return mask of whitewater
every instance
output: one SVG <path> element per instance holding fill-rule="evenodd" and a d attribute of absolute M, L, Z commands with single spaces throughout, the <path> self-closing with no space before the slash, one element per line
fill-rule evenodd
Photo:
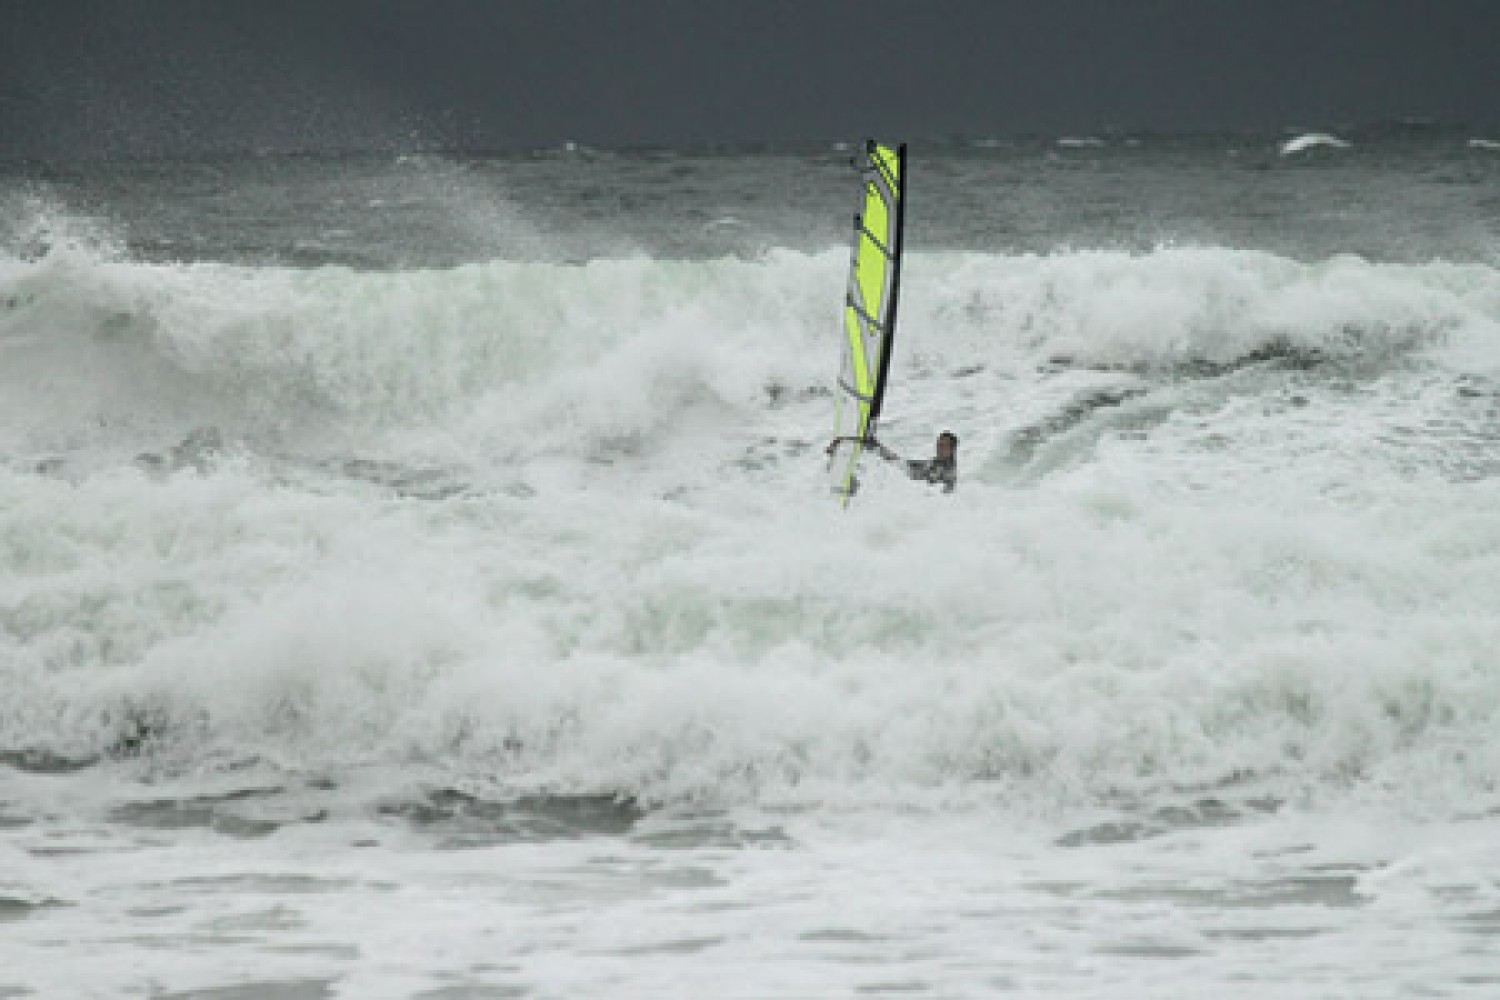
<path fill-rule="evenodd" d="M 1460 137 L 1398 135 L 1282 152 L 1285 136 L 913 147 L 901 330 L 880 437 L 905 456 L 926 455 L 943 428 L 961 436 L 959 491 L 938 495 L 875 463 L 849 510 L 831 501 L 824 475 L 854 179 L 841 150 L 610 153 L 585 149 L 492 159 L 305 160 L 5 169 L 0 205 L 0 997 L 411 997 L 1489 997 L 1500 991 L 1500 258 L 1496 157 Z"/>

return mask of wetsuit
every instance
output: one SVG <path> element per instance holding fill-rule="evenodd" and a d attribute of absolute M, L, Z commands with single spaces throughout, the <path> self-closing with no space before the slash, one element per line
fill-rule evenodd
<path fill-rule="evenodd" d="M 936 457 L 924 460 L 903 460 L 888 448 L 878 444 L 878 451 L 881 457 L 889 461 L 902 463 L 909 478 L 934 485 L 942 484 L 945 494 L 955 491 L 957 479 L 956 459 L 944 459 Z"/>
<path fill-rule="evenodd" d="M 933 485 L 942 484 L 944 493 L 953 492 L 956 487 L 957 477 L 956 460 L 945 460 L 935 457 L 927 460 L 905 460 L 905 466 L 909 478 L 926 482 Z"/>

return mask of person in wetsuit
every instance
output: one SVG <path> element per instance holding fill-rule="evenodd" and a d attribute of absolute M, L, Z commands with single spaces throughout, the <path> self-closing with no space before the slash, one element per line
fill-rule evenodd
<path fill-rule="evenodd" d="M 931 459 L 904 460 L 888 448 L 878 442 L 873 442 L 877 453 L 886 461 L 903 463 L 908 477 L 934 485 L 941 484 L 946 494 L 955 491 L 957 478 L 956 452 L 958 444 L 958 437 L 950 431 L 945 430 L 936 439 L 935 454 Z"/>
<path fill-rule="evenodd" d="M 867 439 L 869 446 L 882 458 L 890 462 L 902 463 L 909 478 L 933 485 L 942 484 L 944 494 L 955 491 L 957 480 L 956 452 L 958 443 L 957 435 L 945 430 L 937 438 L 934 455 L 931 459 L 919 460 L 906 460 L 873 438 Z M 841 443 L 858 439 L 843 437 L 832 440 L 825 450 L 828 455 L 833 456 Z M 856 478 L 848 487 L 851 494 L 859 488 Z"/>

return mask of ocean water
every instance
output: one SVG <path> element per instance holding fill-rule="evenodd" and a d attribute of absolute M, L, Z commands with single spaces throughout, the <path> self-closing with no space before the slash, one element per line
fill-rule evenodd
<path fill-rule="evenodd" d="M 829 997 L 1294 998 L 1497 997 L 1500 988 L 1500 155 L 1486 135 L 1405 129 L 1280 152 L 1289 135 L 1049 139 L 913 145 L 901 330 L 882 440 L 916 456 L 946 427 L 961 435 L 959 491 L 942 497 L 875 464 L 850 510 L 831 501 L 823 472 L 855 180 L 841 148 L 608 151 L 578 147 L 508 157 L 319 157 L 0 167 L 0 997 L 315 998 Z"/>

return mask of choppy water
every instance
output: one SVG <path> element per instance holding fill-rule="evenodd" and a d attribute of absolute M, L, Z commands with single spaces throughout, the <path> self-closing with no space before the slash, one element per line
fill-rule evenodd
<path fill-rule="evenodd" d="M 902 334 L 882 438 L 915 455 L 945 426 L 962 436 L 960 492 L 940 497 L 874 467 L 853 509 L 830 503 L 821 471 L 853 186 L 841 151 L 562 152 L 491 160 L 420 158 L 7 167 L 0 200 L 0 996 L 325 997 L 819 996 L 1488 997 L 1500 990 L 1500 341 L 1500 155 L 1465 134 L 1373 134 L 1283 157 L 1278 136 L 914 147 Z"/>

